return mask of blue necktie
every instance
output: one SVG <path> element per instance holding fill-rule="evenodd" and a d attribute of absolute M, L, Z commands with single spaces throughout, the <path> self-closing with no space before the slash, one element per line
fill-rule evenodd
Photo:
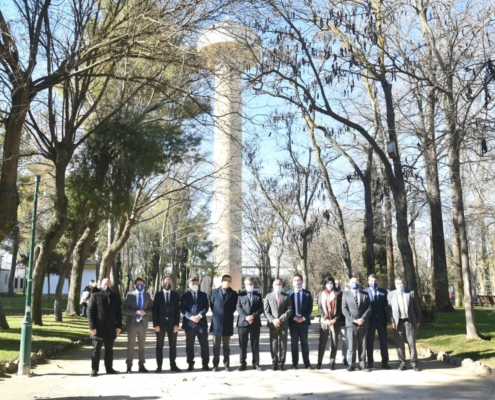
<path fill-rule="evenodd" d="M 142 310 L 143 304 L 142 293 L 139 293 L 138 296 L 138 310 Z M 140 315 L 137 316 L 137 321 L 141 321 L 142 320 L 142 316 Z"/>
<path fill-rule="evenodd" d="M 301 316 L 301 302 L 300 295 L 301 291 L 300 291 L 296 293 L 296 316 Z"/>

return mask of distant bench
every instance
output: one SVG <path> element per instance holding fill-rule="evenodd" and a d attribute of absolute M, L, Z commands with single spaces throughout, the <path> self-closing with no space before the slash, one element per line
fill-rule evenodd
<path fill-rule="evenodd" d="M 491 307 L 495 306 L 495 296 L 485 295 L 478 295 L 474 302 L 475 305 L 485 306 L 489 306 Z"/>

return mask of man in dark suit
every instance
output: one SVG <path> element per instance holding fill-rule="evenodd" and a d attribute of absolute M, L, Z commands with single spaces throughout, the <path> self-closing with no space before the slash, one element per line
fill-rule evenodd
<path fill-rule="evenodd" d="M 237 371 L 245 371 L 247 366 L 247 351 L 248 341 L 250 340 L 251 344 L 253 368 L 260 371 L 262 370 L 259 364 L 259 346 L 261 322 L 261 315 L 263 312 L 263 302 L 260 294 L 254 291 L 254 279 L 249 277 L 244 280 L 245 290 L 239 294 L 237 305 L 238 318 L 237 322 L 240 351 L 240 366 Z"/>
<path fill-rule="evenodd" d="M 342 311 L 346 318 L 346 322 L 348 345 L 348 355 L 350 359 L 350 365 L 346 371 L 354 371 L 356 366 L 356 350 L 358 354 L 359 365 L 359 369 L 369 372 L 372 370 L 365 366 L 366 356 L 366 342 L 369 319 L 371 312 L 371 306 L 368 294 L 364 291 L 360 290 L 359 279 L 354 277 L 349 281 L 350 290 L 344 292 L 342 302 Z"/>
<path fill-rule="evenodd" d="M 172 282 L 171 278 L 167 276 L 163 281 L 162 290 L 156 293 L 153 303 L 153 324 L 156 335 L 156 357 L 157 367 L 156 372 L 161 374 L 163 361 L 163 350 L 165 339 L 166 334 L 169 342 L 169 350 L 170 370 L 176 372 L 182 372 L 176 365 L 177 343 L 177 335 L 179 330 L 180 316 L 180 304 L 178 292 L 172 290 Z"/>
<path fill-rule="evenodd" d="M 124 310 L 127 317 L 126 323 L 127 335 L 127 357 L 126 361 L 127 367 L 127 373 L 131 373 L 133 360 L 135 342 L 137 337 L 138 341 L 139 357 L 139 372 L 145 373 L 149 372 L 145 367 L 145 349 L 146 337 L 148 326 L 149 316 L 152 311 L 152 301 L 150 293 L 144 293 L 145 283 L 142 278 L 136 278 L 134 283 L 135 291 L 128 294 L 124 304 Z"/>
<path fill-rule="evenodd" d="M 373 368 L 374 364 L 373 348 L 374 348 L 375 331 L 378 331 L 382 364 L 382 369 L 391 369 L 388 364 L 389 360 L 387 337 L 388 307 L 387 290 L 379 287 L 378 284 L 378 279 L 376 275 L 372 274 L 368 278 L 369 287 L 365 290 L 368 294 L 370 298 L 372 311 L 369 321 L 369 325 L 367 337 L 367 356 L 368 368 Z"/>
<path fill-rule="evenodd" d="M 231 287 L 231 281 L 232 279 L 230 275 L 224 274 L 221 279 L 221 287 L 213 290 L 210 299 L 210 306 L 213 314 L 210 328 L 213 338 L 213 371 L 219 371 L 218 367 L 220 356 L 220 347 L 223 341 L 223 353 L 224 357 L 223 362 L 226 371 L 230 372 L 230 338 L 233 334 L 234 327 L 234 314 L 236 309 L 238 296 L 237 292 L 233 291 Z"/>
<path fill-rule="evenodd" d="M 111 289 L 112 284 L 109 278 L 105 278 L 102 282 L 101 291 L 93 294 L 90 298 L 87 311 L 89 325 L 93 347 L 92 358 L 92 370 L 89 376 L 94 377 L 98 375 L 101 347 L 105 345 L 105 367 L 107 374 L 118 374 L 118 371 L 113 369 L 113 348 L 114 342 L 118 334 L 120 334 L 122 327 L 122 304 L 119 294 L 112 292 Z"/>
<path fill-rule="evenodd" d="M 299 349 L 299 341 L 301 342 L 301 346 L 303 361 L 306 369 L 312 369 L 309 358 L 309 349 L 308 336 L 309 326 L 311 323 L 310 319 L 313 307 L 313 300 L 310 292 L 302 288 L 303 282 L 302 275 L 296 274 L 293 279 L 293 289 L 286 293 L 290 296 L 292 304 L 292 314 L 289 318 L 289 327 L 291 338 L 292 369 L 298 369 Z"/>
<path fill-rule="evenodd" d="M 199 283 L 196 277 L 189 278 L 189 291 L 183 294 L 181 301 L 181 310 L 184 316 L 182 327 L 185 331 L 186 335 L 186 353 L 188 366 L 188 371 L 194 371 L 194 341 L 197 336 L 201 349 L 202 369 L 206 371 L 210 370 L 209 365 L 208 325 L 207 324 L 206 315 L 209 309 L 209 304 L 207 294 L 199 290 Z"/>
<path fill-rule="evenodd" d="M 421 371 L 418 364 L 416 345 L 416 331 L 420 324 L 420 317 L 421 313 L 418 299 L 414 291 L 405 291 L 403 280 L 401 277 L 396 277 L 395 282 L 396 290 L 392 291 L 388 294 L 388 301 L 390 308 L 390 321 L 395 333 L 395 342 L 397 346 L 397 353 L 400 363 L 399 370 L 402 371 L 406 370 L 405 346 L 405 341 L 407 341 L 410 352 L 410 364 L 414 371 Z"/>
<path fill-rule="evenodd" d="M 268 321 L 267 325 L 269 329 L 270 343 L 270 348 L 272 359 L 272 370 L 279 370 L 284 371 L 284 367 L 286 359 L 287 341 L 288 321 L 292 313 L 292 307 L 290 298 L 287 294 L 282 292 L 282 281 L 276 278 L 273 283 L 273 291 L 266 296 L 264 302 L 264 312 Z"/>

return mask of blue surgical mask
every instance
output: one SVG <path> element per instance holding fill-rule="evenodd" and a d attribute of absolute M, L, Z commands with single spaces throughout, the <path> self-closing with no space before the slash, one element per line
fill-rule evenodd
<path fill-rule="evenodd" d="M 140 284 L 136 286 L 136 289 L 140 292 L 142 292 L 144 289 L 144 285 Z"/>
<path fill-rule="evenodd" d="M 339 291 L 341 289 L 340 285 L 335 285 L 335 289 Z"/>
<path fill-rule="evenodd" d="M 333 284 L 329 283 L 327 285 L 326 283 L 326 287 L 328 290 L 332 290 L 334 286 Z"/>
<path fill-rule="evenodd" d="M 275 286 L 275 291 L 280 292 L 282 292 L 282 286 Z"/>
<path fill-rule="evenodd" d="M 376 283 L 370 283 L 370 288 L 375 290 L 376 289 L 378 288 L 378 284 Z"/>
<path fill-rule="evenodd" d="M 354 290 L 358 290 L 360 287 L 361 286 L 357 283 L 353 283 L 355 284 L 352 284 L 351 289 Z"/>
<path fill-rule="evenodd" d="M 404 292 L 405 289 L 403 284 L 398 284 L 400 285 L 396 285 L 397 290 L 400 292 Z"/>

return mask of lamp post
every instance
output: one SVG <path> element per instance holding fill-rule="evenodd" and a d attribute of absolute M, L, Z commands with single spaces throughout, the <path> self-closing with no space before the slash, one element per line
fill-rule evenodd
<path fill-rule="evenodd" d="M 41 176 L 53 170 L 54 167 L 50 164 L 39 162 L 30 162 L 23 165 L 35 176 L 35 192 L 32 219 L 31 237 L 29 258 L 26 291 L 26 303 L 24 319 L 22 323 L 20 349 L 20 356 L 18 368 L 18 375 L 29 375 L 31 368 L 31 347 L 32 329 L 31 306 L 32 271 L 34 254 L 37 211 L 38 196 L 40 180 Z"/>

